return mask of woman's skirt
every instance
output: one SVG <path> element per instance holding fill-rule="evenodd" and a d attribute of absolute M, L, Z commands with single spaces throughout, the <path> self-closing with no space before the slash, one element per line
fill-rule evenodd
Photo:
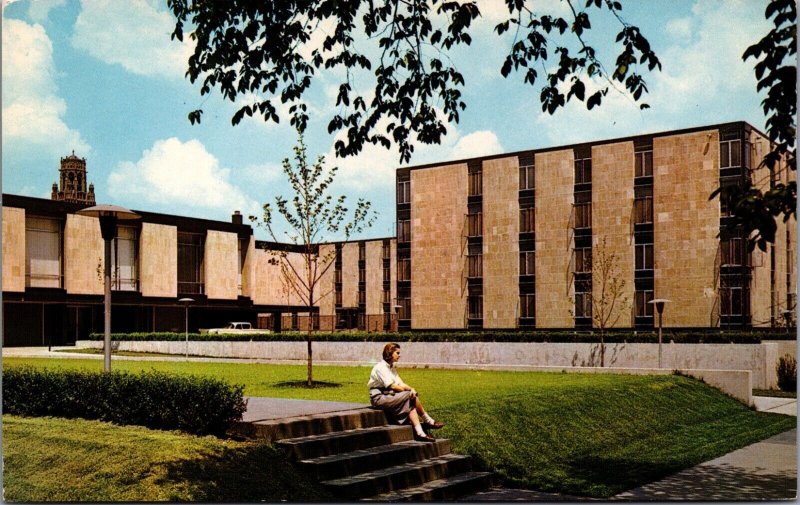
<path fill-rule="evenodd" d="M 408 414 L 415 408 L 416 399 L 412 398 L 410 390 L 391 394 L 378 394 L 371 397 L 371 405 L 375 408 L 382 409 L 385 413 L 389 422 L 396 424 L 405 424 L 408 418 Z"/>

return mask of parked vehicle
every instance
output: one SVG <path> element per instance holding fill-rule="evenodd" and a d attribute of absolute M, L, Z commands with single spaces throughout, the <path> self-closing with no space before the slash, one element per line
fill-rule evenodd
<path fill-rule="evenodd" d="M 229 334 L 246 333 L 270 333 L 270 331 L 268 330 L 253 328 L 251 322 L 230 322 L 225 328 L 214 328 L 206 330 L 207 333 L 212 334 L 224 334 L 231 333 Z"/>

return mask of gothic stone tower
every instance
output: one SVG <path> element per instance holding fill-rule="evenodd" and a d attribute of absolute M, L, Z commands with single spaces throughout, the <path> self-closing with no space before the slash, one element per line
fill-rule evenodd
<path fill-rule="evenodd" d="M 52 200 L 64 201 L 89 205 L 95 205 L 94 185 L 89 183 L 87 191 L 87 180 L 86 159 L 76 157 L 73 150 L 72 155 L 61 158 L 60 179 L 58 187 L 54 182 L 52 189 Z"/>

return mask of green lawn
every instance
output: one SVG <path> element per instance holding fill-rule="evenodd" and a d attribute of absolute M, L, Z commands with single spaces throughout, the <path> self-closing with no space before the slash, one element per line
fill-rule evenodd
<path fill-rule="evenodd" d="M 740 403 L 699 382 L 680 376 L 643 376 L 401 369 L 404 380 L 415 386 L 434 417 L 449 424 L 438 433 L 454 441 L 456 452 L 473 455 L 480 466 L 495 471 L 508 485 L 569 494 L 607 497 L 794 427 L 796 418 L 752 411 Z M 213 375 L 245 386 L 246 395 L 360 402 L 367 403 L 366 388 L 369 367 L 315 367 L 315 379 L 340 386 L 310 389 L 286 388 L 278 384 L 305 379 L 305 366 L 253 364 L 119 361 L 113 362 L 114 369 L 163 371 Z M 101 369 L 100 360 L 3 359 L 3 366 L 27 365 Z M 26 473 L 7 460 L 6 472 L 24 481 Z M 22 442 L 4 427 L 4 443 L 11 447 Z M 226 456 L 217 456 L 218 466 L 225 466 Z M 44 451 L 41 465 L 50 465 Z"/>

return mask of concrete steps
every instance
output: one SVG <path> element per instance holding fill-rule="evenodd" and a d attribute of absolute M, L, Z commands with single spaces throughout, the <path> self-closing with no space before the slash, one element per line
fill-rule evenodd
<path fill-rule="evenodd" d="M 286 452 L 305 472 L 314 477 L 338 498 L 344 500 L 408 501 L 452 500 L 491 487 L 491 473 L 473 471 L 471 457 L 452 453 L 452 443 L 446 439 L 438 439 L 434 442 L 415 441 L 411 426 L 389 425 L 382 411 L 367 409 L 356 409 L 289 418 L 244 422 L 237 427 L 237 432 L 248 437 L 269 440 Z"/>

